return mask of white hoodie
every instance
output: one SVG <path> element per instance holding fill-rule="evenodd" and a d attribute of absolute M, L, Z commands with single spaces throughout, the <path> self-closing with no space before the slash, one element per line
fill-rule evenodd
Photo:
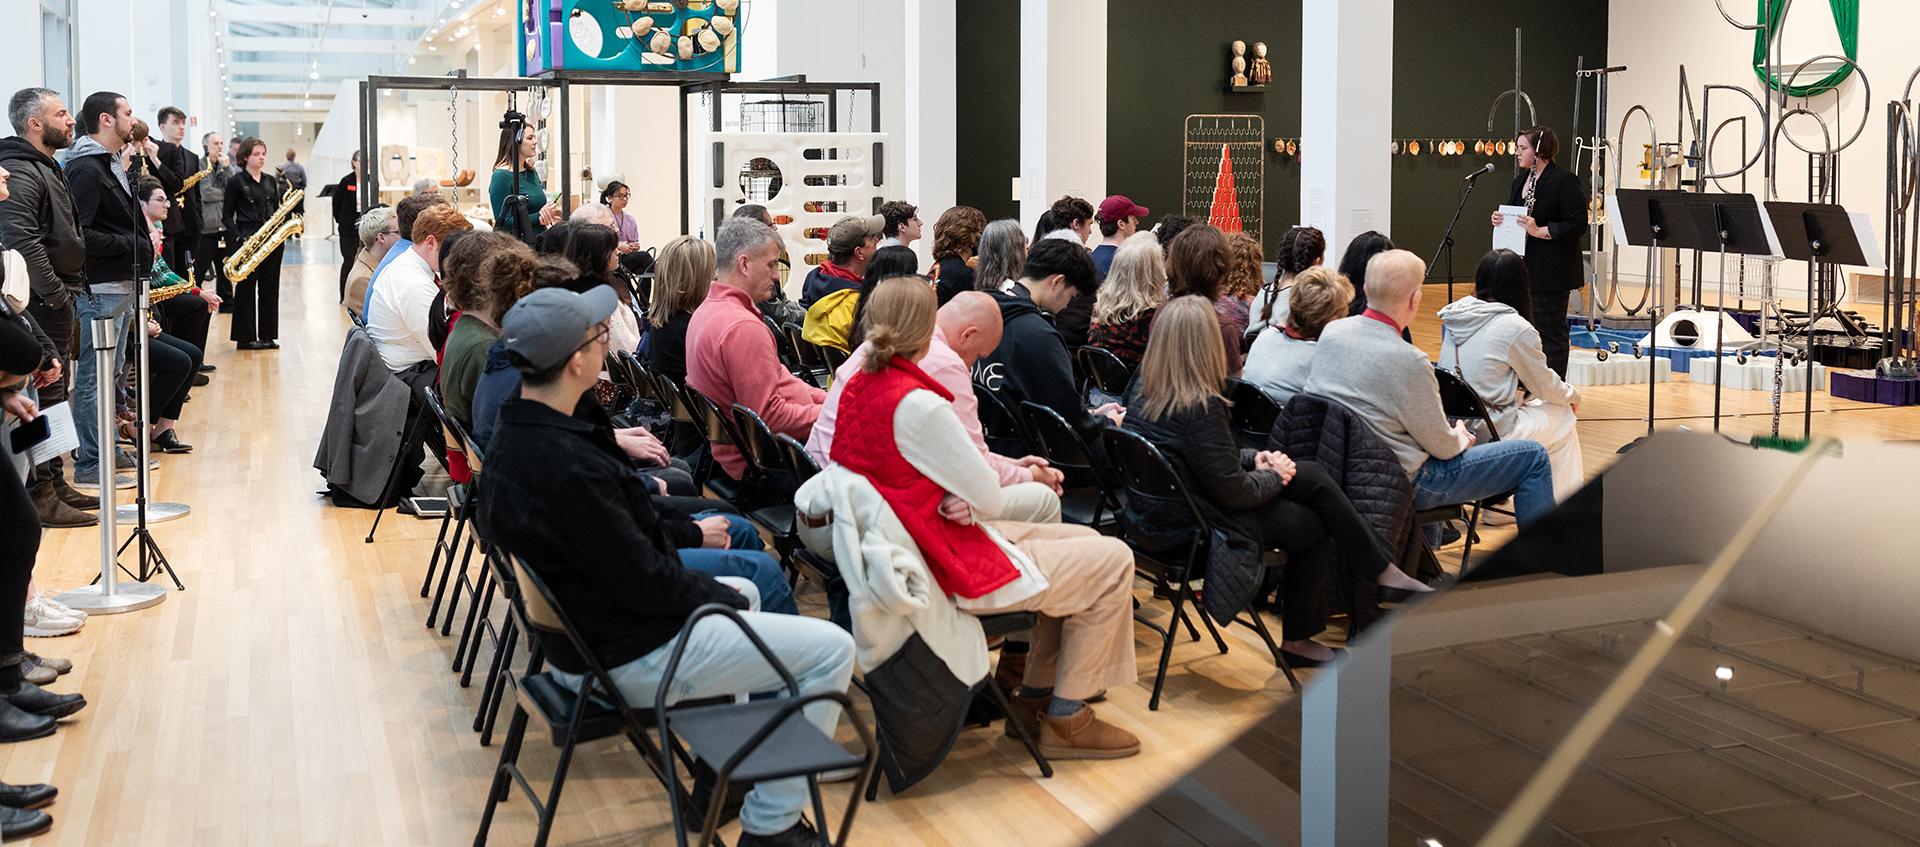
<path fill-rule="evenodd" d="M 1496 427 L 1504 432 L 1515 416 L 1517 407 L 1533 397 L 1555 405 L 1569 405 L 1580 401 L 1579 393 L 1547 366 L 1539 332 L 1510 306 L 1468 296 L 1438 310 L 1444 327 L 1438 366 L 1458 373 L 1483 400 Z"/>

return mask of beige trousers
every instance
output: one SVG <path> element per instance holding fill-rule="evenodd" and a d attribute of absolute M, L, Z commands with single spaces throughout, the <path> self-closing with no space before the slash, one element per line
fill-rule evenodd
<path fill-rule="evenodd" d="M 1137 674 L 1132 628 L 1133 555 L 1125 543 L 1080 525 L 993 521 L 988 523 L 1030 557 L 1048 580 L 1050 587 L 1039 594 L 1002 609 L 970 610 L 978 614 L 1033 610 L 1041 616 L 1033 629 L 1023 684 L 1030 688 L 1053 688 L 1056 697 L 1081 701 L 1101 691 L 1135 683 Z"/>
<path fill-rule="evenodd" d="M 1058 524 L 1061 518 L 1060 501 L 1049 486 L 1041 483 L 1029 482 L 1002 487 L 1001 491 L 1003 499 L 1002 511 L 995 521 Z"/>

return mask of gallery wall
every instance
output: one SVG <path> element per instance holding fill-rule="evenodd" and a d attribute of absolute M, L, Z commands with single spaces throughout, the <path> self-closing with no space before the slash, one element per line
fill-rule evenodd
<path fill-rule="evenodd" d="M 956 203 L 980 209 L 990 221 L 1017 215 L 1019 205 L 1011 184 L 1020 171 L 1020 0 L 969 0 L 957 9 L 955 37 L 958 86 L 955 99 L 958 133 L 956 148 Z"/>

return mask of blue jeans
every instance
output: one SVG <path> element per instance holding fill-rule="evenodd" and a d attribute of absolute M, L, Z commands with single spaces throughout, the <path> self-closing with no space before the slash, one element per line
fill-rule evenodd
<path fill-rule="evenodd" d="M 733 576 L 748 579 L 760 590 L 761 610 L 773 613 L 798 615 L 797 605 L 790 587 L 777 560 L 763 552 L 709 549 L 682 549 L 677 551 L 682 563 L 687 567 L 714 576 Z"/>
<path fill-rule="evenodd" d="M 1450 459 L 1429 458 L 1413 477 L 1415 510 L 1474 501 L 1512 491 L 1517 524 L 1523 528 L 1555 507 L 1549 458 L 1545 448 L 1537 442 L 1526 440 L 1509 440 L 1477 445 Z"/>
<path fill-rule="evenodd" d="M 666 701 L 670 704 L 689 699 L 781 690 L 782 680 L 731 620 L 717 616 L 702 619 L 690 633 Z M 741 616 L 795 678 L 803 695 L 829 691 L 846 692 L 854 665 L 855 647 L 851 635 L 826 621 L 807 617 L 742 611 Z M 746 797 L 739 816 L 744 831 L 760 835 L 778 834 L 794 825 L 810 802 L 806 777 L 758 782 Z M 675 642 L 670 642 L 640 658 L 608 670 L 609 675 L 632 706 L 651 708 Z M 840 706 L 823 701 L 806 707 L 805 716 L 831 739 L 838 722 Z M 579 691 L 582 676 L 555 670 L 554 677 L 562 684 Z"/>
<path fill-rule="evenodd" d="M 77 298 L 80 342 L 74 356 L 75 381 L 71 399 L 79 445 L 75 454 L 74 472 L 76 480 L 98 480 L 102 434 L 98 432 L 96 405 L 99 391 L 115 391 L 115 378 L 126 362 L 128 328 L 133 312 L 129 308 L 114 318 L 114 371 L 104 379 L 104 389 L 95 364 L 93 320 L 111 315 L 130 299 L 131 294 L 95 294 L 89 298 Z M 113 432 L 108 432 L 105 441 L 110 446 L 114 443 Z"/>

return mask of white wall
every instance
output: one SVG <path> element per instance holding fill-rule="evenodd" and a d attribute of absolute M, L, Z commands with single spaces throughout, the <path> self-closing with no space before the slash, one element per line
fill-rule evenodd
<path fill-rule="evenodd" d="M 1673 141 L 1679 128 L 1678 93 L 1679 68 L 1685 66 L 1696 112 L 1706 105 L 1713 125 L 1740 114 L 1748 116 L 1750 151 L 1760 144 L 1759 118 L 1747 99 L 1734 92 L 1715 91 L 1710 107 L 1702 102 L 1702 85 L 1736 85 L 1759 97 L 1764 87 L 1750 67 L 1755 34 L 1729 26 L 1710 2 L 1673 3 L 1668 0 L 1610 0 L 1609 64 L 1629 67 L 1611 78 L 1606 132 L 1611 138 L 1620 132 L 1620 116 L 1637 103 L 1652 111 L 1662 141 Z M 1861 0 L 1858 60 L 1871 85 L 1872 101 L 1857 74 L 1834 93 L 1791 104 L 1816 109 L 1842 142 L 1860 126 L 1864 111 L 1867 126 L 1841 156 L 1840 202 L 1852 211 L 1869 213 L 1877 239 L 1885 240 L 1886 154 L 1886 107 L 1920 63 L 1920 42 L 1912 37 L 1920 28 L 1920 5 L 1908 0 Z M 1795 2 L 1783 29 L 1782 58 L 1789 67 L 1820 54 L 1841 52 L 1828 3 Z M 1807 201 L 1807 155 L 1783 142 L 1778 161 L 1778 200 Z M 1644 121 L 1636 116 L 1626 132 L 1623 188 L 1646 187 L 1630 163 L 1637 162 L 1648 139 Z M 1728 127 L 1714 151 L 1714 171 L 1736 170 L 1739 147 L 1738 128 Z M 1787 130 L 1807 148 L 1823 148 L 1820 125 L 1803 115 L 1787 123 Z M 1797 297 L 1805 294 L 1805 263 L 1789 262 L 1782 265 L 1781 294 Z M 1622 277 L 1637 282 L 1645 263 L 1641 247 L 1621 250 Z M 1733 14 L 1742 24 L 1755 21 L 1754 3 L 1732 3 Z M 1748 171 L 1747 191 L 1762 194 L 1761 164 Z M 1721 181 L 1718 191 L 1739 192 L 1738 178 Z M 1717 259 L 1706 261 L 1705 279 L 1717 280 Z M 1683 263 L 1686 278 L 1691 279 L 1691 261 Z"/>
<path fill-rule="evenodd" d="M 1390 146 L 1392 135 L 1393 64 L 1390 56 L 1382 56 L 1376 45 L 1393 42 L 1393 0 L 1307 0 L 1303 3 L 1302 88 L 1302 147 L 1313 152 L 1301 158 L 1300 220 L 1325 232 L 1328 257 L 1340 255 L 1353 236 L 1371 229 L 1392 235 Z"/>
<path fill-rule="evenodd" d="M 1065 195 L 1081 197 L 1096 205 L 1106 196 L 1107 146 L 1106 72 L 1107 62 L 1107 0 L 1023 0 L 1021 11 L 1021 199 L 1020 220 L 1030 227 L 1055 200 Z"/>

